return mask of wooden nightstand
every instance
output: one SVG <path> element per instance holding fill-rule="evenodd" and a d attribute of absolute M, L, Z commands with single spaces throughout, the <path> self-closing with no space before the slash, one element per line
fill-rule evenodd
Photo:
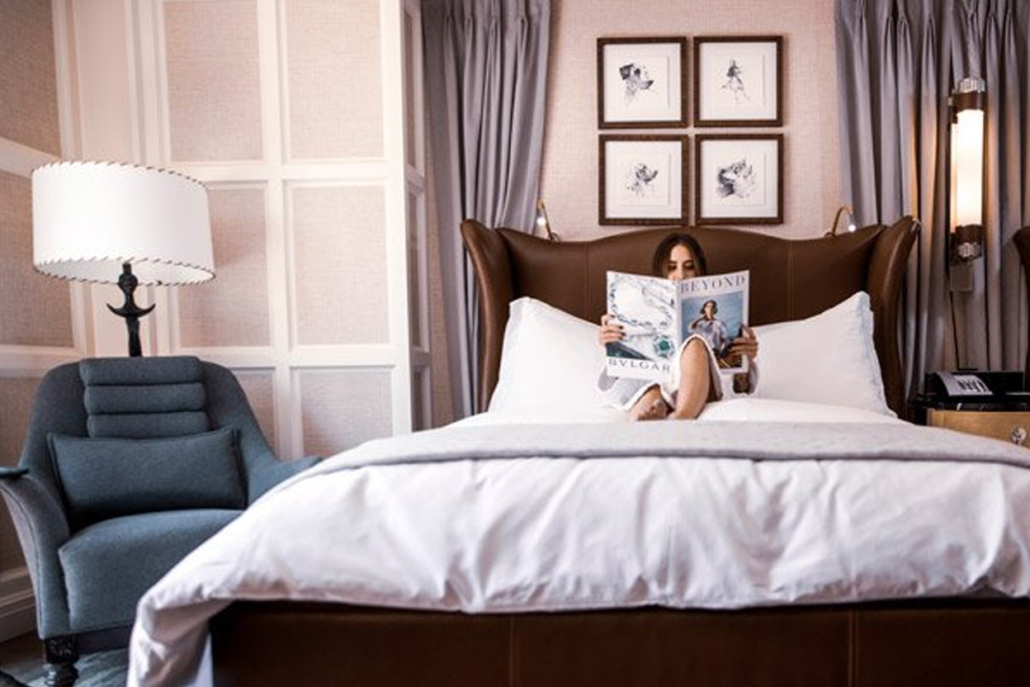
<path fill-rule="evenodd" d="M 1030 435 L 1030 410 L 957 410 L 930 408 L 926 410 L 926 425 L 942 427 L 967 433 L 1006 440 L 1028 448 L 1027 440 Z"/>
<path fill-rule="evenodd" d="M 992 393 L 980 395 L 950 395 L 935 375 L 927 375 L 925 393 L 915 398 L 912 404 L 913 416 L 917 423 L 946 428 L 962 432 L 1009 441 L 1030 449 L 1030 393 L 1024 390 L 1022 372 L 978 373 Z"/>

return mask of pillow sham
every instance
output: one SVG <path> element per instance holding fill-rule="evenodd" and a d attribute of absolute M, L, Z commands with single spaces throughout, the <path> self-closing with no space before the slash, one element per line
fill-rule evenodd
<path fill-rule="evenodd" d="M 605 364 L 605 354 L 597 339 L 598 326 L 531 297 L 523 297 L 510 303 L 509 317 L 502 343 L 502 354 L 497 384 L 488 406 L 489 412 L 500 412 L 573 414 L 604 408 L 604 401 L 597 387 L 598 378 Z"/>
<path fill-rule="evenodd" d="M 852 407 L 891 416 L 896 414 L 887 407 L 873 336 L 873 317 L 868 293 L 858 292 L 837 305 L 806 319 L 753 327 L 759 342 L 758 364 L 760 375 L 755 397 Z"/>
<path fill-rule="evenodd" d="M 247 505 L 235 428 L 225 428 L 191 436 L 150 439 L 94 438 L 73 437 L 52 433 L 48 435 L 52 464 L 59 483 L 70 520 L 78 528 L 110 518 L 139 513 L 197 508 L 243 509 Z"/>

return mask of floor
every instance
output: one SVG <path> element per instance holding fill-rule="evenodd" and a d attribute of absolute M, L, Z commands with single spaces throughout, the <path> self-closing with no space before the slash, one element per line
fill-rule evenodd
<path fill-rule="evenodd" d="M 29 633 L 12 639 L 0 645 L 0 687 L 9 687 L 9 683 L 4 681 L 3 673 L 25 684 L 42 677 L 42 644 L 34 633 Z"/>

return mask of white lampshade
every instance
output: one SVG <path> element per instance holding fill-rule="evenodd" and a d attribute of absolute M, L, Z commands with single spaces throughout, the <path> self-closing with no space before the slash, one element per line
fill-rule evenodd
<path fill-rule="evenodd" d="M 140 285 L 173 285 L 199 283 L 214 278 L 214 265 L 206 187 L 199 182 L 179 173 L 153 168 L 106 162 L 58 162 L 35 169 L 32 174 L 33 223 L 33 264 L 38 271 L 56 277 L 102 283 L 117 283 L 124 263 L 130 263 Z"/>
<path fill-rule="evenodd" d="M 951 130 L 952 137 L 951 142 L 954 191 L 954 226 L 982 225 L 983 209 L 984 135 L 984 111 L 980 109 L 967 109 L 957 112 Z"/>

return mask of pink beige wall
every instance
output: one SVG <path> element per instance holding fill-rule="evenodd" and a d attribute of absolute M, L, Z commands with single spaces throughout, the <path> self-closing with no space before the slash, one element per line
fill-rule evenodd
<path fill-rule="evenodd" d="M 630 229 L 598 227 L 598 136 L 596 102 L 596 41 L 597 37 L 732 35 L 781 34 L 784 38 L 784 126 L 776 129 L 704 129 L 702 133 L 775 131 L 784 133 L 784 224 L 764 227 L 741 227 L 788 238 L 811 238 L 825 232 L 840 202 L 840 185 L 833 7 L 831 0 L 553 0 L 549 85 L 541 194 L 546 202 L 552 227 L 564 239 L 588 239 Z M 694 128 L 641 131 L 631 130 L 604 130 L 611 133 L 698 133 Z M 693 79 L 692 44 L 688 72 Z M 690 154 L 692 181 L 693 137 Z"/>
<path fill-rule="evenodd" d="M 51 3 L 35 0 L 6 0 L 0 3 L 0 466 L 16 466 L 25 436 L 31 402 L 42 372 L 32 358 L 46 359 L 46 352 L 73 345 L 68 284 L 39 277 L 32 269 L 31 183 L 27 175 L 36 162 L 61 153 Z M 31 599 L 25 599 L 29 587 L 24 561 L 7 508 L 0 504 L 0 642 L 32 618 Z"/>

